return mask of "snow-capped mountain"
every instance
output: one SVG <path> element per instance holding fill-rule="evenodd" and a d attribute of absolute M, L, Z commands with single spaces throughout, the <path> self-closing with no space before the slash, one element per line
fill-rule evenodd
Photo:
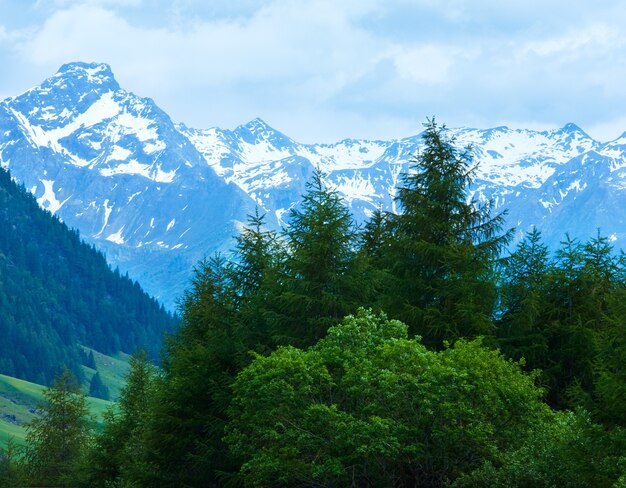
<path fill-rule="evenodd" d="M 83 237 L 105 251 L 110 261 L 140 281 L 145 289 L 172 306 L 174 301 L 168 297 L 178 296 L 188 280 L 193 263 L 225 243 L 236 231 L 236 222 L 244 220 L 254 207 L 253 201 L 237 186 L 226 182 L 216 174 L 192 144 L 177 130 L 168 116 L 150 98 L 141 98 L 120 88 L 108 65 L 73 63 L 64 66 L 40 86 L 0 103 L 0 163 L 33 193 L 40 205 L 80 231 Z"/>
<path fill-rule="evenodd" d="M 365 221 L 376 207 L 395 212 L 395 189 L 402 184 L 402 175 L 410 171 L 412 158 L 419 153 L 422 142 L 421 135 L 390 141 L 345 140 L 334 144 L 300 145 L 257 119 L 232 131 L 216 129 L 196 130 L 180 125 L 179 129 L 201 152 L 210 166 L 227 181 L 237 184 L 261 206 L 274 212 L 279 221 L 283 221 L 289 208 L 298 203 L 305 182 L 316 166 L 324 170 L 328 182 L 344 199 L 359 222 Z M 560 129 L 540 132 L 499 127 L 486 130 L 459 128 L 448 131 L 460 148 L 469 146 L 477 166 L 474 183 L 468 196 L 479 201 L 494 200 L 497 209 L 507 209 L 509 225 L 517 227 L 521 234 L 534 224 L 542 228 L 549 244 L 558 244 L 566 231 L 584 238 L 590 236 L 598 225 L 616 236 L 624 232 L 601 218 L 599 208 L 586 209 L 589 218 L 582 222 L 576 222 L 581 210 L 576 210 L 565 227 L 565 216 L 582 201 L 582 195 L 594 176 L 602 174 L 599 181 L 605 181 L 607 175 L 603 168 L 612 173 L 626 164 L 623 148 L 619 147 L 626 138 L 604 144 L 594 140 L 571 122 Z M 583 171 L 575 159 L 584 156 L 592 162 Z M 555 211 L 566 201 L 562 211 Z"/>
<path fill-rule="evenodd" d="M 339 192 L 361 223 L 377 208 L 394 211 L 394 192 L 422 144 L 420 135 L 389 141 L 344 140 L 333 144 L 301 144 L 257 119 L 233 130 L 192 128 L 174 123 L 151 99 L 139 97 L 120 88 L 107 64 L 74 63 L 65 65 L 42 85 L 0 103 L 0 163 L 33 193 L 39 204 L 79 230 L 84 238 L 106 252 L 108 258 L 171 307 L 186 285 L 194 262 L 216 250 L 230 247 L 238 226 L 257 204 L 268 212 L 269 226 L 287 223 L 289 209 L 297 205 L 313 170 L 318 167 L 326 174 L 328 184 Z M 477 169 L 470 196 L 478 200 L 493 199 L 498 209 L 508 209 L 508 223 L 522 232 L 534 224 L 541 228 L 548 243 L 556 246 L 567 230 L 573 237 L 588 238 L 599 228 L 622 246 L 626 238 L 626 135 L 605 144 L 594 140 L 572 123 L 560 129 L 540 132 L 499 127 L 486 130 L 462 128 L 449 130 L 460 146 L 471 145 Z"/>

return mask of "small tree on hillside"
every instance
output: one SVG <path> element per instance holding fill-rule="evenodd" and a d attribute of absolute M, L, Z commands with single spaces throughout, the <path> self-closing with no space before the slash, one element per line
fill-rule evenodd
<path fill-rule="evenodd" d="M 90 382 L 89 392 L 89 396 L 106 400 L 110 400 L 110 393 L 108 388 L 103 382 L 99 373 L 98 371 L 92 378 Z"/>
<path fill-rule="evenodd" d="M 69 484 L 76 481 L 82 456 L 89 434 L 89 421 L 85 395 L 81 390 L 70 370 L 65 369 L 54 381 L 53 385 L 44 391 L 45 404 L 40 406 L 40 415 L 27 424 L 25 458 L 31 482 L 52 486 Z"/>
<path fill-rule="evenodd" d="M 115 482 L 133 482 L 140 478 L 144 467 L 143 463 L 145 456 L 143 441 L 145 423 L 156 375 L 156 368 L 148 359 L 147 354 L 143 349 L 130 356 L 129 364 L 130 368 L 126 377 L 126 383 L 120 394 L 119 401 L 105 413 L 103 429 L 95 435 L 93 444 L 89 454 L 87 470 L 87 481 L 90 488 L 113 486 Z"/>
<path fill-rule="evenodd" d="M 15 441 L 13 437 L 8 437 L 5 449 L 0 446 L 0 486 L 5 487 L 22 486 L 23 479 L 23 464 L 21 461 L 19 453 L 20 447 Z"/>

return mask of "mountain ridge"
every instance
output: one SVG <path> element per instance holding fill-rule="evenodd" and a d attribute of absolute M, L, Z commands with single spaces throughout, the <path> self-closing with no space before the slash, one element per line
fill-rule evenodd
<path fill-rule="evenodd" d="M 267 211 L 269 227 L 284 226 L 290 209 L 297 206 L 305 184 L 317 167 L 325 173 L 327 184 L 341 195 L 359 223 L 364 221 L 377 209 L 396 211 L 394 192 L 422 144 L 420 134 L 392 140 L 345 139 L 336 143 L 301 144 L 257 117 L 233 129 L 195 129 L 173 121 L 152 99 L 139 97 L 120 88 L 109 65 L 101 63 L 67 63 L 40 86 L 0 102 L 0 163 L 33 193 L 40 204 L 80 231 L 87 240 L 105 251 L 109 259 L 140 282 L 171 309 L 185 287 L 193 265 L 206 254 L 230 248 L 231 240 L 256 205 Z M 488 129 L 448 128 L 460 148 L 471 144 L 477 168 L 468 196 L 479 201 L 493 200 L 497 210 L 508 209 L 507 225 L 517 227 L 519 236 L 534 225 L 541 229 L 552 248 L 557 245 L 565 231 L 586 239 L 598 226 L 620 246 L 626 236 L 622 207 L 626 209 L 626 133 L 612 141 L 598 142 L 571 121 L 558 129 L 539 131 L 501 126 Z M 584 223 L 570 216 L 586 215 Z M 600 205 L 599 195 L 610 194 Z"/>

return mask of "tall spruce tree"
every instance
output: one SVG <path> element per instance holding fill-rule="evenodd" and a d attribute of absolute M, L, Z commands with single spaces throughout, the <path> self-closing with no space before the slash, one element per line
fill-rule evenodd
<path fill-rule="evenodd" d="M 618 426 L 626 427 L 626 408 L 624 400 L 626 396 L 626 256 L 622 250 L 619 254 L 615 253 L 606 236 L 601 236 L 599 229 L 597 236 L 584 246 L 586 268 L 592 277 L 593 286 L 590 295 L 602 297 L 595 309 L 598 318 L 593 337 L 595 356 L 592 363 L 594 404 L 591 409 L 597 419 L 607 426 L 612 427 Z"/>
<path fill-rule="evenodd" d="M 390 239 L 392 234 L 391 229 L 392 220 L 389 214 L 384 212 L 379 208 L 374 211 L 371 217 L 365 224 L 360 236 L 361 241 L 360 246 L 361 250 L 369 257 L 371 263 L 375 266 L 381 268 L 385 260 L 386 254 L 391 244 Z"/>
<path fill-rule="evenodd" d="M 596 334 L 596 339 L 598 346 L 598 354 L 594 362 L 594 375 L 595 379 L 594 390 L 596 401 L 594 412 L 595 416 L 606 425 L 626 427 L 626 370 L 626 288 L 623 284 L 610 295 L 608 303 L 608 320 L 605 328 Z"/>
<path fill-rule="evenodd" d="M 460 151 L 456 148 L 454 139 L 447 136 L 445 126 L 439 127 L 433 119 L 425 124 L 423 149 L 412 162 L 411 171 L 403 177 L 403 184 L 398 190 L 397 201 L 402 211 L 400 215 L 393 217 L 393 236 L 387 265 L 393 277 L 386 292 L 382 306 L 393 316 L 405 321 L 413 334 L 421 335 L 426 344 L 441 347 L 442 341 L 493 333 L 491 318 L 496 296 L 494 265 L 501 251 L 510 239 L 511 231 L 502 233 L 503 214 L 492 215 L 492 206 L 490 202 L 483 204 L 467 200 L 467 191 L 475 172 L 470 148 Z"/>
<path fill-rule="evenodd" d="M 268 322 L 267 305 L 269 298 L 269 294 L 276 280 L 279 251 L 279 246 L 275 232 L 265 228 L 265 215 L 260 213 L 257 207 L 254 215 L 249 215 L 247 224 L 236 238 L 236 244 L 232 264 L 228 267 L 229 279 L 235 296 L 237 313 L 237 322 L 244 352 L 251 350 L 258 352 L 269 352 L 272 343 Z M 243 366 L 249 362 L 250 356 L 246 354 L 240 357 Z"/>
<path fill-rule="evenodd" d="M 312 345 L 324 335 L 329 327 L 339 322 L 341 318 L 362 305 L 368 294 L 369 286 L 363 272 L 364 264 L 357 252 L 357 235 L 352 216 L 336 191 L 329 189 L 324 182 L 322 173 L 318 168 L 308 183 L 300 207 L 292 209 L 290 213 L 289 225 L 284 234 L 288 250 L 282 275 L 278 277 L 279 289 L 273 302 L 273 332 L 278 342 L 302 346 Z"/>
<path fill-rule="evenodd" d="M 592 381 L 591 365 L 595 354 L 592 329 L 595 328 L 595 299 L 588 297 L 590 281 L 586 269 L 583 248 L 580 242 L 567 234 L 557 251 L 551 286 L 548 292 L 551 307 L 549 336 L 550 352 L 550 365 L 543 370 L 549 386 L 548 399 L 553 406 L 559 408 L 572 407 L 583 404 L 590 406 L 589 394 Z"/>
<path fill-rule="evenodd" d="M 146 431 L 146 465 L 152 467 L 144 472 L 140 485 L 167 487 L 191 486 L 200 487 L 211 485 L 216 479 L 217 473 L 235 469 L 222 442 L 223 431 L 227 418 L 226 410 L 231 398 L 230 386 L 239 368 L 241 357 L 244 353 L 235 313 L 235 297 L 229 277 L 228 264 L 222 256 L 218 255 L 200 263 L 196 269 L 191 288 L 187 291 L 181 304 L 181 328 L 168 343 L 163 364 L 163 380 L 157 382 Z"/>
<path fill-rule="evenodd" d="M 556 408 L 584 407 L 595 414 L 597 419 L 609 424 L 619 424 L 620 401 L 616 401 L 622 389 L 619 377 L 621 371 L 620 350 L 624 334 L 624 258 L 615 254 L 609 240 L 599 233 L 584 244 L 566 234 L 554 260 L 549 259 L 546 246 L 541 243 L 539 231 L 533 230 L 519 244 L 504 266 L 501 281 L 501 309 L 498 315 L 498 344 L 506 355 L 515 359 L 524 358 L 528 370 L 539 369 L 551 405 Z"/>

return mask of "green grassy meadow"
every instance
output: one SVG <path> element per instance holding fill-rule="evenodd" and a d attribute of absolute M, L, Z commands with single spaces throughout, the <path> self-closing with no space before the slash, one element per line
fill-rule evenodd
<path fill-rule="evenodd" d="M 83 348 L 89 355 L 89 351 L 93 352 L 96 365 L 104 384 L 109 388 L 111 400 L 115 401 L 119 396 L 119 394 L 125 382 L 125 378 L 129 368 L 129 355 L 121 352 L 113 356 L 109 356 L 88 348 Z M 83 365 L 83 370 L 88 383 L 96 371 Z"/>
<path fill-rule="evenodd" d="M 44 401 L 43 392 L 45 387 L 37 384 L 0 374 L 0 447 L 5 447 L 10 439 L 19 444 L 24 443 L 25 433 L 24 424 L 30 421 L 36 414 L 37 406 Z M 108 386 L 112 400 L 116 400 L 123 385 L 125 376 L 128 370 L 128 355 L 121 353 L 113 357 L 93 351 L 97 368 L 104 383 Z M 88 397 L 88 405 L 93 416 L 99 421 L 104 413 L 114 402 Z M 84 390 L 88 390 L 90 380 L 95 373 L 94 369 L 83 366 L 87 383 Z M 88 354 L 90 349 L 86 349 Z"/>

